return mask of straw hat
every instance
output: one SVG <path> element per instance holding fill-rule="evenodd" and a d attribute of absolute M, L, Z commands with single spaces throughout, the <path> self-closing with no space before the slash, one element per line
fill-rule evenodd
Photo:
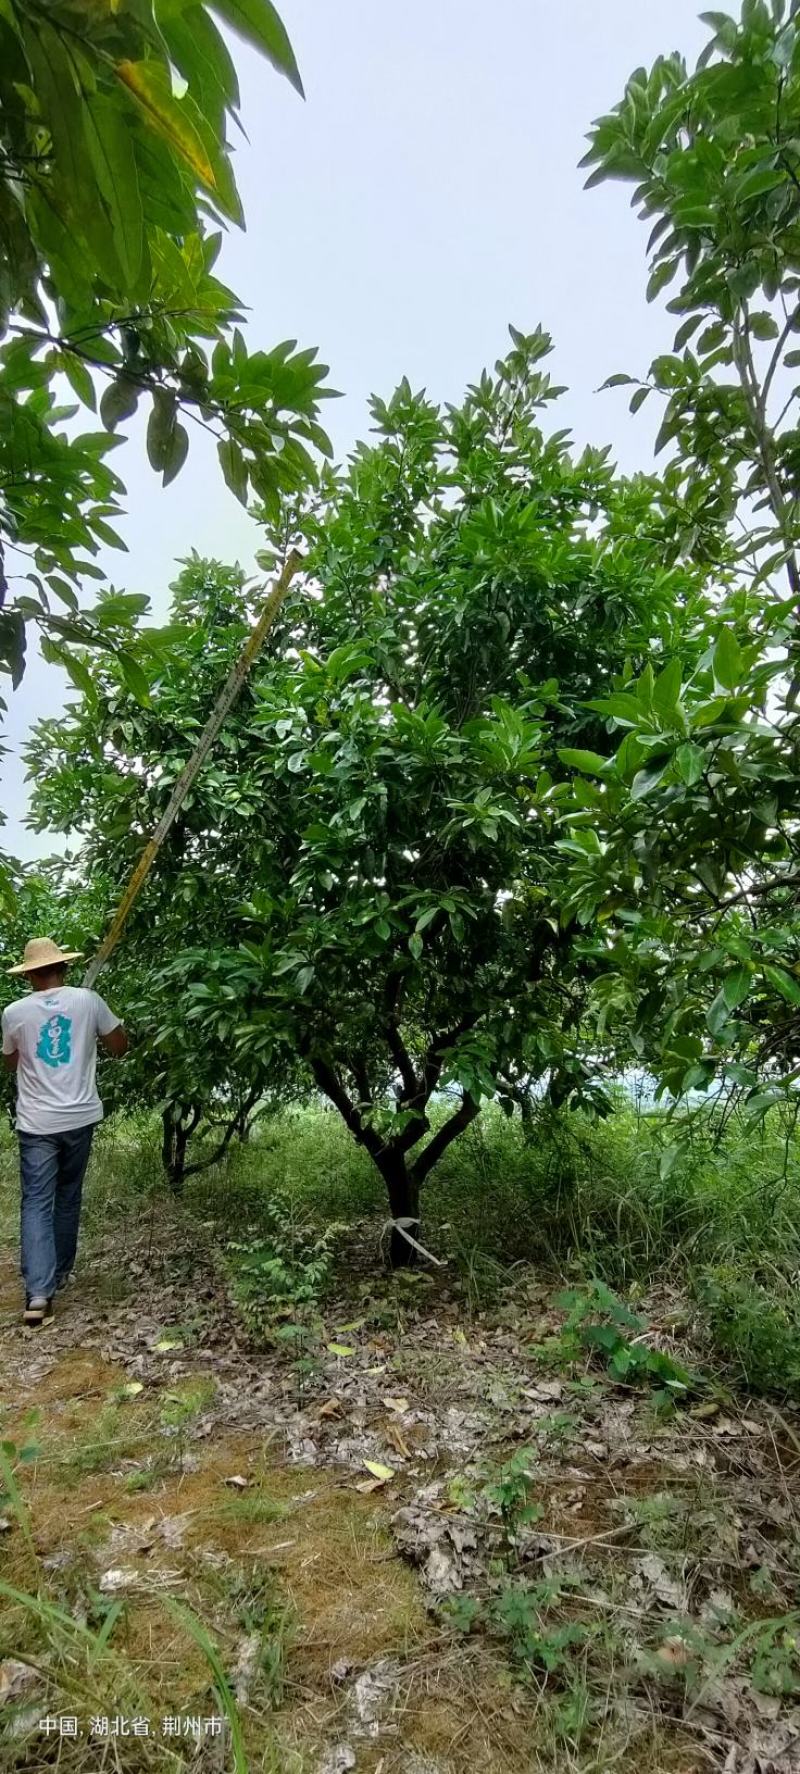
<path fill-rule="evenodd" d="M 7 970 L 10 975 L 19 975 L 61 965 L 81 957 L 81 951 L 63 951 L 50 938 L 38 938 L 31 940 L 26 944 L 21 964 Z"/>

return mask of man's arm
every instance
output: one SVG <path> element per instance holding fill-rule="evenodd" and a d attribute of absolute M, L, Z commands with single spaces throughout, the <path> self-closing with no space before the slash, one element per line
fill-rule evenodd
<path fill-rule="evenodd" d="M 128 1050 L 128 1038 L 124 1027 L 105 1001 L 96 993 L 92 993 L 95 1009 L 97 1038 L 105 1052 L 114 1057 L 122 1057 Z"/>
<path fill-rule="evenodd" d="M 9 1023 L 9 1019 L 6 1011 L 4 1011 L 1 1018 L 2 1034 L 2 1057 L 5 1070 L 11 1073 L 17 1072 L 19 1053 L 15 1046 Z"/>

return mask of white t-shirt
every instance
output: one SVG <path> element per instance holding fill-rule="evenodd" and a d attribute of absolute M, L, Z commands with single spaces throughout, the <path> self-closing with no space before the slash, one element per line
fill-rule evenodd
<path fill-rule="evenodd" d="M 18 1052 L 17 1081 L 17 1131 L 36 1134 L 64 1133 L 100 1121 L 104 1114 L 95 1081 L 98 1036 L 108 1035 L 120 1022 L 101 997 L 93 991 L 64 985 L 48 991 L 33 991 L 2 1011 L 3 1054 Z"/>

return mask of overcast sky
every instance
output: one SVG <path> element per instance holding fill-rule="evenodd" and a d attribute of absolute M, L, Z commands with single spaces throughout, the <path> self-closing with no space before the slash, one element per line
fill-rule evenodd
<path fill-rule="evenodd" d="M 624 393 L 596 391 L 614 370 L 641 371 L 671 337 L 668 316 L 644 302 L 646 233 L 629 208 L 630 187 L 613 183 L 587 193 L 577 167 L 590 121 L 617 100 L 632 69 L 678 47 L 693 59 L 705 37 L 694 0 L 433 0 L 281 0 L 307 91 L 306 104 L 245 46 L 235 43 L 248 141 L 237 148 L 236 167 L 248 228 L 227 238 L 218 269 L 249 306 L 248 343 L 268 348 L 286 336 L 318 347 L 343 398 L 322 413 L 340 456 L 367 427 L 366 399 L 372 390 L 387 396 L 404 373 L 438 400 L 452 399 L 505 349 L 508 321 L 529 332 L 539 321 L 555 335 L 555 377 L 570 386 L 552 427 L 571 426 L 578 442 L 610 443 L 622 470 L 649 466 L 655 413 L 629 418 Z M 148 468 L 139 427 L 113 459 L 128 488 L 125 553 L 102 560 L 118 587 L 149 593 L 157 616 L 165 613 L 175 560 L 192 548 L 252 567 L 260 532 L 224 487 L 212 444 L 193 431 L 189 462 L 165 493 Z M 64 674 L 35 660 L 12 704 L 1 795 L 7 821 L 0 843 L 10 853 L 28 857 L 58 847 L 24 828 L 27 793 L 19 750 L 30 720 L 59 711 L 66 692 Z"/>

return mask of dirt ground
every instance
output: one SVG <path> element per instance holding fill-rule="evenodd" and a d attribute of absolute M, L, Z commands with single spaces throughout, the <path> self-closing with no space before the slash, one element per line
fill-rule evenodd
<path fill-rule="evenodd" d="M 526 1769 L 747 1774 L 800 1771 L 800 1615 L 800 1423 L 772 1404 L 733 1397 L 700 1378 L 674 1410 L 659 1409 L 651 1386 L 615 1383 L 598 1360 L 580 1359 L 559 1338 L 564 1318 L 543 1278 L 519 1272 L 489 1305 L 469 1311 L 455 1275 L 382 1277 L 367 1241 L 320 1323 L 254 1349 L 236 1321 L 209 1231 L 167 1214 L 128 1243 L 95 1241 L 51 1323 L 38 1333 L 21 1330 L 14 1247 L 0 1261 L 0 1426 L 5 1450 L 0 1509 L 0 1768 L 286 1770 L 288 1774 L 515 1774 Z M 647 1301 L 648 1343 L 696 1368 L 684 1306 L 664 1297 Z"/>

